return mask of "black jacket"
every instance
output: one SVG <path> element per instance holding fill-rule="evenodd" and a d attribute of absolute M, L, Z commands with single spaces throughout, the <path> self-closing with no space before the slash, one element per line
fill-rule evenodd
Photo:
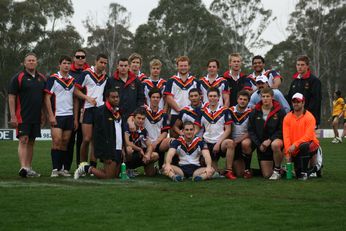
<path fill-rule="evenodd" d="M 321 104 L 322 97 L 321 82 L 316 76 L 312 75 L 310 71 L 309 71 L 299 79 L 298 77 L 298 73 L 297 73 L 293 76 L 294 80 L 292 82 L 287 96 L 287 100 L 290 104 L 290 105 L 292 109 L 292 102 L 291 104 L 292 96 L 296 93 L 302 93 L 305 98 L 305 109 L 306 109 L 312 113 L 316 120 L 316 124 L 318 125 L 320 124 Z"/>
<path fill-rule="evenodd" d="M 116 148 L 116 135 L 114 121 L 121 121 L 121 117 L 119 111 L 113 112 L 109 104 L 106 100 L 105 104 L 95 109 L 95 119 L 93 127 L 93 135 L 95 155 L 97 158 L 106 157 L 111 158 L 115 154 Z M 123 134 L 121 138 L 123 139 Z"/>
<path fill-rule="evenodd" d="M 286 113 L 285 112 L 277 101 L 273 100 L 273 107 L 267 117 L 266 121 L 263 120 L 263 113 L 261 109 L 262 105 L 262 102 L 260 102 L 255 106 L 254 110 L 250 113 L 249 118 L 249 124 L 248 131 L 251 139 L 254 144 L 258 147 L 262 144 L 263 141 L 268 139 L 272 140 L 279 139 L 283 139 L 282 129 L 283 121 Z"/>

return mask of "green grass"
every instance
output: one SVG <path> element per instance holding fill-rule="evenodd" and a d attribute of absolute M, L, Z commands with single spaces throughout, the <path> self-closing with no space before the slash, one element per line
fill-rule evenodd
<path fill-rule="evenodd" d="M 119 180 L 98 180 L 88 177 L 78 181 L 64 178 L 50 179 L 50 161 L 49 142 L 38 142 L 35 147 L 34 168 L 44 176 L 36 179 L 22 179 L 18 177 L 19 164 L 16 152 L 17 148 L 17 142 L 0 141 L 0 230 L 118 230 L 267 230 L 345 230 L 346 204 L 346 168 L 346 144 L 331 145 L 329 139 L 324 139 L 322 143 L 325 165 L 323 178 L 309 180 L 305 182 L 294 180 L 289 181 L 284 179 L 276 182 L 271 182 L 258 177 L 249 180 L 239 179 L 232 181 L 221 179 L 195 183 L 188 181 L 181 183 L 175 183 L 162 176 L 151 178 L 140 176 L 134 180 L 123 182 Z M 252 161 L 256 166 L 258 161 Z"/>

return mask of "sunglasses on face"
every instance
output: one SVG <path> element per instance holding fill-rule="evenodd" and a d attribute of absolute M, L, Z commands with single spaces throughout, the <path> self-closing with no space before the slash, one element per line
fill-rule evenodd
<path fill-rule="evenodd" d="M 76 55 L 75 58 L 78 59 L 85 59 L 86 56 L 84 55 Z"/>

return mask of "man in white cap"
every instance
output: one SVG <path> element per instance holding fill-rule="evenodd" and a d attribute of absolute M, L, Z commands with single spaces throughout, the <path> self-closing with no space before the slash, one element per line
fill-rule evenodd
<path fill-rule="evenodd" d="M 257 77 L 256 78 L 256 83 L 257 91 L 252 94 L 250 100 L 248 107 L 253 108 L 257 103 L 261 101 L 261 90 L 265 88 L 269 88 L 268 79 L 265 75 L 261 75 Z M 278 101 L 283 109 L 284 109 L 287 114 L 290 110 L 290 107 L 287 101 L 281 91 L 277 89 L 273 89 L 274 95 L 274 100 Z"/>
<path fill-rule="evenodd" d="M 304 96 L 300 93 L 295 93 L 292 97 L 292 101 L 293 111 L 287 114 L 284 119 L 283 124 L 283 134 L 285 154 L 287 162 L 294 162 L 295 170 L 297 178 L 305 181 L 308 177 L 308 165 L 311 158 L 315 156 L 319 147 L 319 142 L 316 136 L 315 131 L 316 121 L 312 113 L 304 109 L 305 100 Z"/>

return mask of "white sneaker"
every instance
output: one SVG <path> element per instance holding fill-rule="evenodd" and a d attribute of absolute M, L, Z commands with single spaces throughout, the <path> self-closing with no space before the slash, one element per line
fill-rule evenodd
<path fill-rule="evenodd" d="M 39 177 L 42 176 L 31 168 L 27 170 L 27 177 Z"/>
<path fill-rule="evenodd" d="M 279 172 L 274 170 L 272 174 L 269 179 L 270 180 L 278 180 L 282 177 L 281 176 Z"/>
<path fill-rule="evenodd" d="M 71 175 L 68 170 L 60 170 L 59 172 L 58 170 L 58 175 L 65 177 L 70 177 Z"/>
<path fill-rule="evenodd" d="M 78 178 L 84 174 L 86 174 L 85 170 L 84 172 L 84 167 L 89 164 L 87 162 L 83 162 L 81 163 L 80 163 L 79 167 L 75 170 L 74 174 L 74 178 L 75 180 L 80 179 Z"/>
<path fill-rule="evenodd" d="M 299 178 L 297 179 L 299 180 L 306 181 L 308 178 L 307 173 L 302 172 Z"/>
<path fill-rule="evenodd" d="M 342 137 L 336 137 L 340 144 L 341 142 L 342 144 Z"/>
<path fill-rule="evenodd" d="M 335 137 L 331 142 L 331 143 L 336 144 L 342 142 L 342 139 L 341 142 L 339 137 Z"/>
<path fill-rule="evenodd" d="M 57 169 L 53 169 L 51 173 L 51 176 L 49 177 L 58 177 L 59 175 L 58 170 Z"/>

